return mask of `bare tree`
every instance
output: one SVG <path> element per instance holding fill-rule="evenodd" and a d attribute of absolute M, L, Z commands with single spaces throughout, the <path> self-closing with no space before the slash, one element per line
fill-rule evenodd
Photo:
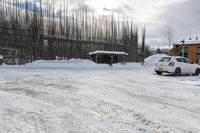
<path fill-rule="evenodd" d="M 170 54 L 171 45 L 175 38 L 175 30 L 172 25 L 168 24 L 166 26 L 165 36 L 168 41 L 169 49 L 168 55 L 169 54 Z"/>
<path fill-rule="evenodd" d="M 20 60 L 32 60 L 30 61 L 41 59 L 56 59 L 56 57 L 63 57 L 68 59 L 73 58 L 89 58 L 87 54 L 91 51 L 99 50 L 112 51 L 124 51 L 128 52 L 127 61 L 137 61 L 138 43 L 138 27 L 133 24 L 133 22 L 130 22 L 128 16 L 126 19 L 123 13 L 123 19 L 121 19 L 119 13 L 115 15 L 114 11 L 107 15 L 99 16 L 94 14 L 94 10 L 86 6 L 78 6 L 73 8 L 69 8 L 69 0 L 61 0 L 65 3 L 60 4 L 60 8 L 59 11 L 56 11 L 57 6 L 55 6 L 56 0 L 36 0 L 31 3 L 33 7 L 33 11 L 28 8 L 30 8 L 27 3 L 24 10 L 20 9 L 24 2 L 28 3 L 29 0 L 0 0 L 0 4 L 4 5 L 0 9 L 0 51 L 5 49 L 7 50 L 4 55 L 10 60 L 14 60 L 20 58 Z M 10 1 L 13 5 L 8 6 L 6 1 Z M 47 11 L 43 9 L 43 4 L 46 5 Z M 145 43 L 145 35 L 143 35 L 143 43 Z M 10 51 L 14 51 L 11 56 Z M 118 14 L 118 19 L 115 18 Z M 145 33 L 143 30 L 143 34 Z"/>
<path fill-rule="evenodd" d="M 146 30 L 146 27 L 143 27 L 142 32 L 142 66 L 144 63 L 145 55 L 146 51 L 144 50 L 146 49 L 145 46 Z M 148 46 L 147 50 L 149 48 Z"/>

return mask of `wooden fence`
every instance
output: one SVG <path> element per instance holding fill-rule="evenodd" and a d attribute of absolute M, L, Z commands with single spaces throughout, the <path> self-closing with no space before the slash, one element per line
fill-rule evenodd
<path fill-rule="evenodd" d="M 62 59 L 69 59 L 74 58 L 89 59 L 89 52 L 96 51 L 96 50 L 113 51 L 125 51 L 126 49 L 125 45 L 123 44 L 115 44 L 104 42 L 91 41 L 81 40 L 70 39 L 61 37 L 57 37 L 45 35 L 43 34 L 38 36 L 37 34 L 31 34 L 31 31 L 21 29 L 17 29 L 0 27 L 0 51 L 2 55 L 3 53 L 4 58 L 4 62 L 7 64 L 23 64 L 37 60 L 43 59 L 47 60 Z"/>

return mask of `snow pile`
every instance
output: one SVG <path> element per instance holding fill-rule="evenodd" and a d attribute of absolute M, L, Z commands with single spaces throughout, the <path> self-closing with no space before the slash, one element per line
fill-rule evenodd
<path fill-rule="evenodd" d="M 147 66 L 154 66 L 154 65 L 160 58 L 168 56 L 169 55 L 163 54 L 155 54 L 157 55 L 153 55 L 149 57 L 144 60 L 144 65 Z"/>
<path fill-rule="evenodd" d="M 89 66 L 93 66 L 91 67 L 97 66 L 94 63 L 89 60 L 76 59 L 72 59 L 70 60 L 42 60 L 36 61 L 32 63 L 26 65 L 26 66 L 31 67 L 59 67 L 57 68 L 66 67 L 72 67 L 72 68 L 76 67 L 81 68 L 79 67 L 84 68 Z"/>
<path fill-rule="evenodd" d="M 68 60 L 42 60 L 36 61 L 32 63 L 28 64 L 27 64 L 23 67 L 27 67 L 42 68 L 135 68 L 140 67 L 142 66 L 138 63 L 134 63 L 120 64 L 122 63 L 113 64 L 111 67 L 107 64 L 97 64 L 90 60 L 76 59 L 72 59 Z"/>

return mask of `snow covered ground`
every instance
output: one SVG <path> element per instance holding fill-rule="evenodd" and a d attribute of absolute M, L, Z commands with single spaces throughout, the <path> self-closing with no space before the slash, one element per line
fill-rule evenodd
<path fill-rule="evenodd" d="M 162 133 L 200 133 L 200 77 L 188 76 L 175 77 L 173 76 L 159 76 L 154 73 L 152 67 L 148 66 L 140 66 L 140 64 L 128 64 L 124 66 L 119 64 L 112 67 L 105 65 L 96 65 L 88 61 L 52 61 L 50 62 L 40 61 L 24 66 L 0 66 L 0 133 L 68 133 L 84 132 L 99 133 Z"/>

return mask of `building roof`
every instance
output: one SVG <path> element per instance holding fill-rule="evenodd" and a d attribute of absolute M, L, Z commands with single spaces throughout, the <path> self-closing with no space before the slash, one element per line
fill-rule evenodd
<path fill-rule="evenodd" d="M 188 40 L 184 42 L 184 44 L 183 43 L 183 42 L 174 43 L 173 45 L 193 45 L 199 44 L 200 46 L 200 40 Z"/>
<path fill-rule="evenodd" d="M 121 55 L 127 55 L 129 54 L 125 52 L 113 51 L 95 51 L 93 52 L 89 52 L 89 55 L 100 54 L 108 54 Z"/>

